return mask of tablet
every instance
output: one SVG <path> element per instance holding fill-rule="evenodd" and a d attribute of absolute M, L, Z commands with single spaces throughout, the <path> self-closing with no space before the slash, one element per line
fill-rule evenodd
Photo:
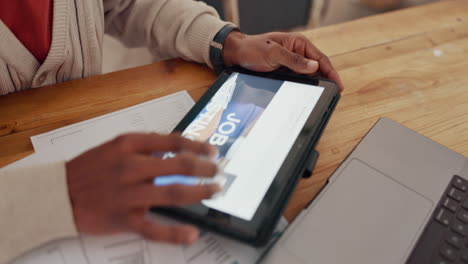
<path fill-rule="evenodd" d="M 184 137 L 209 143 L 218 149 L 218 154 L 215 160 L 221 171 L 215 178 L 223 185 L 223 191 L 212 199 L 188 206 L 164 208 L 151 208 L 155 211 L 246 242 L 256 246 L 264 245 L 271 235 L 298 181 L 302 177 L 321 134 L 339 99 L 339 91 L 335 82 L 306 76 L 279 72 L 267 73 L 256 73 L 237 68 L 233 68 L 223 72 L 178 125 L 175 130 L 181 132 Z M 204 184 L 198 178 L 175 175 L 156 178 L 154 183 L 158 185 L 177 184 Z"/>

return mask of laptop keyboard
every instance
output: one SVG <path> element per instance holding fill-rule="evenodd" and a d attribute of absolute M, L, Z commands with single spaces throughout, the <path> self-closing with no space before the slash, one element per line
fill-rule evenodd
<path fill-rule="evenodd" d="M 429 264 L 442 264 L 461 263 L 468 264 L 468 181 L 456 175 L 451 178 L 451 180 L 437 206 L 431 218 L 412 253 L 407 263 L 412 264 L 420 263 Z"/>

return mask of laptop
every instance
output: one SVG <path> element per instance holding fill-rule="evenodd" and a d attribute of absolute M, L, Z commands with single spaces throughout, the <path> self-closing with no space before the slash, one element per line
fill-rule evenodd
<path fill-rule="evenodd" d="M 280 263 L 296 264 L 313 263 L 327 264 L 345 263 L 349 264 L 424 263 L 468 263 L 468 159 L 457 153 L 387 118 L 382 118 L 374 126 L 333 174 L 330 178 L 329 182 L 317 197 L 295 220 L 264 259 L 263 263 L 273 264 Z"/>

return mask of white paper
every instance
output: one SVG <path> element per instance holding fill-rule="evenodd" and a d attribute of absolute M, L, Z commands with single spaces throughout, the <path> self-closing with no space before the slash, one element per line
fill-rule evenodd
<path fill-rule="evenodd" d="M 219 235 L 207 232 L 202 232 L 199 240 L 191 245 L 185 246 L 149 241 L 136 234 L 121 234 L 106 236 L 95 236 L 83 235 L 79 238 L 56 241 L 29 252 L 15 260 L 12 264 L 164 264 L 168 263 L 179 264 L 248 264 L 255 263 L 265 252 L 284 230 L 288 223 L 283 217 L 277 227 L 270 244 L 261 248 L 256 248 Z M 157 219 L 163 218 L 158 216 L 152 216 Z"/>
<path fill-rule="evenodd" d="M 188 246 L 178 246 L 182 251 L 182 259 L 178 257 L 177 261 L 166 263 L 207 264 L 251 264 L 256 262 L 271 246 L 287 227 L 288 223 L 284 217 L 282 217 L 277 226 L 270 242 L 265 246 L 260 248 L 256 248 L 220 235 L 208 232 L 201 232 L 199 240 L 193 244 Z M 160 252 L 161 246 L 162 243 L 149 242 L 149 246 L 150 252 Z M 174 247 L 173 245 L 169 245 L 169 247 Z"/>
<path fill-rule="evenodd" d="M 29 155 L 24 158 L 12 163 L 8 164 L 8 165 L 1 168 L 2 170 L 7 169 L 17 168 L 29 166 L 36 164 L 39 164 L 54 161 L 49 159 L 48 159 L 46 155 L 39 155 L 36 153 L 32 153 L 34 154 Z"/>
<path fill-rule="evenodd" d="M 62 150 L 64 146 L 72 148 L 71 154 L 78 154 L 85 150 L 109 140 L 121 134 L 131 132 L 156 132 L 164 134 L 170 133 L 191 108 L 194 104 L 194 101 L 186 91 L 183 91 L 143 103 L 121 110 L 61 128 L 45 133 L 31 137 L 31 141 L 36 152 L 39 153 L 50 148 L 58 148 Z"/>
<path fill-rule="evenodd" d="M 265 248 L 258 249 L 224 237 L 207 232 L 202 232 L 201 238 L 190 246 L 173 245 L 165 243 L 148 241 L 136 234 L 121 234 L 109 236 L 92 236 L 84 235 L 78 238 L 56 241 L 40 247 L 16 259 L 12 264 L 139 264 L 161 264 L 165 263 L 186 264 L 247 264 L 254 263 L 263 253 Z M 122 133 L 133 131 L 153 131 L 161 133 L 169 133 L 190 109 L 194 103 L 188 93 L 184 91 L 109 114 L 31 137 L 36 153 L 7 166 L 1 169 L 35 165 L 54 161 L 70 159 L 87 149 L 112 138 Z M 284 230 L 288 222 L 283 218 L 277 228 L 275 237 Z M 151 217 L 158 221 L 165 218 L 152 215 Z M 174 222 L 167 219 L 163 221 Z"/>
<path fill-rule="evenodd" d="M 82 250 L 79 239 L 69 239 L 56 242 L 49 243 L 37 249 L 27 253 L 13 262 L 13 264 L 86 264 L 88 263 Z"/>
<path fill-rule="evenodd" d="M 149 257 L 149 253 L 147 248 L 146 241 L 136 234 L 116 234 L 118 235 L 104 236 L 82 236 L 81 239 L 85 255 L 90 262 L 90 263 L 111 264 L 125 264 L 129 263 L 136 264 L 152 263 Z"/>

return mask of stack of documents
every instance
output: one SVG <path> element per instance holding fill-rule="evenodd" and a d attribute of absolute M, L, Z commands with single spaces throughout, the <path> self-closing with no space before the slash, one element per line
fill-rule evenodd
<path fill-rule="evenodd" d="M 69 239 L 50 243 L 28 253 L 14 261 L 15 264 L 129 264 L 187 263 L 192 264 L 232 264 L 255 263 L 268 247 L 256 248 L 207 232 L 202 232 L 198 241 L 188 246 L 183 246 L 149 241 L 136 234 L 121 234 L 110 236 L 93 236 L 83 235 L 78 238 Z M 35 153 L 6 167 L 15 167 L 26 166 L 48 162 L 71 159 L 86 150 L 111 139 L 120 134 L 131 132 L 147 132 L 170 133 L 195 103 L 186 90 L 105 115 L 32 137 L 31 138 Z M 287 221 L 283 218 L 278 225 L 276 237 L 287 227 Z M 158 216 L 152 216 L 160 220 L 171 221 Z"/>

